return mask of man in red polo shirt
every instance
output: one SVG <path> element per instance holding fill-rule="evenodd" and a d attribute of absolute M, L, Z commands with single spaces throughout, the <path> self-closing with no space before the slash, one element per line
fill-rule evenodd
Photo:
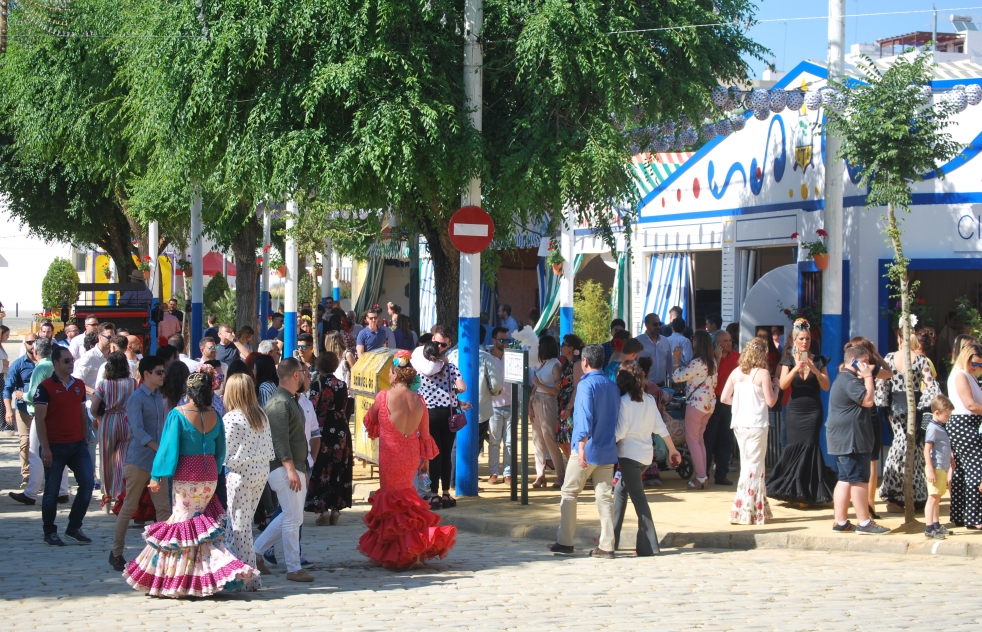
<path fill-rule="evenodd" d="M 83 545 L 92 542 L 82 531 L 81 526 L 91 499 L 94 482 L 94 467 L 89 453 L 85 430 L 86 412 L 85 404 L 86 396 L 85 384 L 82 380 L 72 377 L 74 359 L 69 349 L 55 345 L 51 358 L 54 368 L 54 375 L 39 384 L 34 395 L 35 416 L 41 457 L 45 472 L 45 486 L 42 501 L 42 516 L 45 544 L 64 547 L 64 542 L 59 538 L 55 521 L 60 482 L 66 465 L 71 469 L 79 485 L 70 513 L 65 536 Z"/>
<path fill-rule="evenodd" d="M 715 460 L 714 482 L 718 485 L 734 485 L 727 477 L 730 459 L 732 455 L 734 435 L 731 427 L 731 406 L 720 403 L 720 397 L 730 373 L 738 367 L 740 354 L 734 350 L 731 335 L 725 331 L 719 329 L 715 334 L 716 355 L 718 372 L 716 392 L 717 403 L 708 423 L 704 435 L 707 458 L 707 473 Z"/>

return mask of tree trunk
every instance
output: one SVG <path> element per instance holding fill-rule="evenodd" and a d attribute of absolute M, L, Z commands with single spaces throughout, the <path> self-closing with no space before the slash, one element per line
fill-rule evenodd
<path fill-rule="evenodd" d="M 258 295 L 257 284 L 259 269 L 257 262 L 257 251 L 262 233 L 262 226 L 258 221 L 253 213 L 251 204 L 242 203 L 243 212 L 248 218 L 239 233 L 232 242 L 232 249 L 235 257 L 236 273 L 236 330 L 248 325 L 256 332 L 257 339 L 260 332 L 257 317 Z"/>
<path fill-rule="evenodd" d="M 427 240 L 434 271 L 436 310 L 436 322 L 446 326 L 454 333 L 456 339 L 459 317 L 460 252 L 450 242 L 447 227 L 439 222 L 427 223 L 422 232 Z"/>
<path fill-rule="evenodd" d="M 118 282 L 128 282 L 129 273 L 136 269 L 132 257 L 134 249 L 131 242 L 131 231 L 127 217 L 120 208 L 114 206 L 108 210 L 107 225 L 107 231 L 98 244 L 114 262 L 118 275 Z"/>
<path fill-rule="evenodd" d="M 896 272 L 891 275 L 893 281 L 899 286 L 901 299 L 901 352 L 905 368 L 907 411 L 907 441 L 903 485 L 905 526 L 915 522 L 914 492 L 913 487 L 917 421 L 914 393 L 914 378 L 911 364 L 912 356 L 909 342 L 910 338 L 910 313 L 909 278 L 900 238 L 901 234 L 896 218 L 894 204 L 888 204 L 888 225 L 887 232 L 894 248 L 895 256 L 893 267 Z"/>

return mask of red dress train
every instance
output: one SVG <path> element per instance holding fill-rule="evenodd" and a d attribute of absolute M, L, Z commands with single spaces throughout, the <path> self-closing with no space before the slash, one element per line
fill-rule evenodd
<path fill-rule="evenodd" d="M 363 519 L 369 530 L 359 539 L 358 550 L 374 562 L 386 568 L 401 570 L 419 565 L 431 558 L 444 558 L 455 545 L 456 526 L 439 526 L 440 519 L 418 495 L 413 484 L 421 459 L 430 460 L 438 454 L 438 449 L 429 432 L 429 418 L 424 404 L 423 415 L 417 430 L 407 436 L 398 432 L 391 423 L 387 403 L 387 390 L 378 394 L 374 407 L 365 416 L 364 425 L 370 438 L 379 438 L 379 460 L 380 488 L 371 500 L 372 508 Z"/>

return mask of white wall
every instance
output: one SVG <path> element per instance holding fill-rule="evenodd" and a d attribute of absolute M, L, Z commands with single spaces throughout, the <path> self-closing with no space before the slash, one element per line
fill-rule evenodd
<path fill-rule="evenodd" d="M 15 313 L 15 306 L 19 304 L 20 317 L 29 316 L 41 309 L 41 284 L 51 262 L 57 257 L 70 258 L 70 245 L 59 242 L 48 242 L 28 236 L 27 226 L 21 228 L 16 219 L 11 218 L 4 204 L 0 209 L 0 255 L 6 262 L 6 266 L 0 265 L 0 299 L 9 317 L 13 317 Z"/>

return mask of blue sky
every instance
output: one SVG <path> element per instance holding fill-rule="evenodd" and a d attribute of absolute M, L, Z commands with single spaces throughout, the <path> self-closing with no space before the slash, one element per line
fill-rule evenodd
<path fill-rule="evenodd" d="M 771 50 L 776 67 L 781 70 L 788 70 L 804 59 L 827 59 L 827 20 L 765 22 L 752 27 L 749 36 Z M 846 24 L 847 51 L 854 42 L 871 43 L 878 39 L 920 30 L 932 31 L 932 13 L 912 13 L 914 14 L 861 17 L 847 17 Z M 758 0 L 757 20 L 824 16 L 828 15 L 828 2 L 823 0 Z M 870 13 L 930 10 L 933 2 L 922 0 L 846 0 L 846 16 Z M 953 9 L 961 8 L 958 14 L 972 15 L 975 22 L 982 20 L 982 0 L 936 0 L 938 11 L 938 32 L 953 32 L 949 18 Z M 764 62 L 751 61 L 752 75 L 759 78 L 764 68 Z M 973 10 L 964 10 L 965 7 L 980 7 Z"/>

